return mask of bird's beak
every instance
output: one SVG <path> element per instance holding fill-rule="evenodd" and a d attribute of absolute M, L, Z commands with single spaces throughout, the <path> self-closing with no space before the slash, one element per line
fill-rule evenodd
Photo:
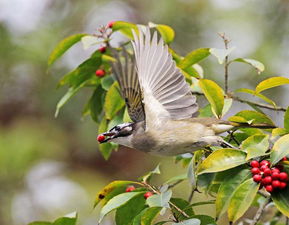
<path fill-rule="evenodd" d="M 97 140 L 100 142 L 98 143 L 103 143 L 107 142 L 112 139 L 113 139 L 116 134 L 117 133 L 113 132 L 109 131 L 110 132 L 105 132 L 101 134 L 98 135 Z"/>

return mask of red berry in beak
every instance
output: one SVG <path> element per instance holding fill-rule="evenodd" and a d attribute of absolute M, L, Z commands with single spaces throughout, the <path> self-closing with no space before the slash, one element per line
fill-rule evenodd
<path fill-rule="evenodd" d="M 112 28 L 114 23 L 114 21 L 109 22 L 107 25 L 109 28 Z"/>
<path fill-rule="evenodd" d="M 146 192 L 144 195 L 145 200 L 146 199 L 153 195 L 153 193 L 151 192 Z"/>
<path fill-rule="evenodd" d="M 126 188 L 126 192 L 130 192 L 135 190 L 136 188 L 132 185 L 133 186 L 129 186 Z"/>
<path fill-rule="evenodd" d="M 95 73 L 97 75 L 95 76 L 102 77 L 105 75 L 105 71 L 101 69 L 98 69 L 98 71 L 97 69 Z"/>
<path fill-rule="evenodd" d="M 105 136 L 103 135 L 99 135 L 97 138 L 97 139 L 99 142 L 103 142 L 105 140 Z"/>
<path fill-rule="evenodd" d="M 101 46 L 98 50 L 102 53 L 104 53 L 106 51 L 106 47 L 104 45 L 102 48 Z"/>

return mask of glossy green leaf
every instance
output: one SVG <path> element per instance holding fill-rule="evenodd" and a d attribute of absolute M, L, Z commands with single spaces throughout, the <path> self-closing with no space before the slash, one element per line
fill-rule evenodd
<path fill-rule="evenodd" d="M 53 222 L 53 225 L 76 225 L 77 219 L 77 214 L 78 213 L 75 212 L 71 213 L 63 217 L 59 218 Z"/>
<path fill-rule="evenodd" d="M 115 196 L 108 201 L 105 206 L 101 209 L 100 214 L 99 223 L 101 222 L 105 215 L 106 215 L 113 210 L 114 210 L 120 207 L 125 204 L 130 200 L 136 196 L 138 195 L 142 195 L 146 192 L 126 192 L 128 193 L 123 193 Z"/>
<path fill-rule="evenodd" d="M 151 207 L 162 207 L 169 208 L 169 201 L 172 195 L 172 191 L 170 190 L 166 190 L 168 191 L 162 192 L 159 194 L 155 194 L 147 199 L 147 201 L 146 201 L 150 208 Z"/>
<path fill-rule="evenodd" d="M 232 105 L 233 101 L 233 99 L 231 98 L 225 98 L 224 101 L 224 106 L 222 112 L 222 117 L 229 111 Z"/>
<path fill-rule="evenodd" d="M 273 165 L 277 163 L 284 157 L 289 154 L 289 134 L 288 134 L 279 138 L 274 144 L 271 152 L 270 159 L 270 160 Z"/>
<path fill-rule="evenodd" d="M 278 210 L 287 217 L 289 217 L 289 197 L 288 199 L 289 193 L 289 186 L 287 186 L 286 189 L 279 191 L 274 191 L 271 195 L 273 201 Z"/>
<path fill-rule="evenodd" d="M 259 135 L 254 135 L 249 137 L 244 141 L 243 141 L 241 145 L 241 149 L 246 152 L 247 152 L 247 160 L 260 156 L 262 156 L 266 154 L 265 152 L 268 150 L 269 146 L 269 136 L 267 135 L 261 135 L 257 134 Z"/>
<path fill-rule="evenodd" d="M 195 219 L 199 219 L 201 221 L 200 225 L 216 225 L 216 223 L 215 219 L 207 215 L 195 215 L 191 217 L 191 218 Z"/>
<path fill-rule="evenodd" d="M 228 209 L 229 203 L 237 187 L 251 174 L 249 169 L 245 169 L 235 168 L 231 170 L 230 175 L 231 176 L 227 176 L 227 177 L 221 184 L 217 194 L 216 201 L 215 206 L 216 204 L 216 215 L 217 219 L 221 215 Z"/>
<path fill-rule="evenodd" d="M 108 91 L 111 86 L 114 82 L 114 80 L 112 76 L 105 76 L 105 77 L 101 79 L 101 85 L 104 90 Z"/>
<path fill-rule="evenodd" d="M 288 107 L 285 113 L 284 118 L 284 127 L 288 133 L 289 131 L 289 107 Z"/>
<path fill-rule="evenodd" d="M 258 191 L 260 185 L 253 181 L 252 177 L 240 185 L 238 186 L 233 195 L 229 204 L 228 211 L 228 215 L 229 221 L 235 222 L 237 220 L 246 212 L 251 205 Z"/>
<path fill-rule="evenodd" d="M 234 149 L 219 149 L 210 154 L 207 158 L 203 161 L 198 169 L 198 174 L 209 173 L 217 172 L 219 171 L 223 171 L 237 166 L 246 163 L 246 153 L 242 151 Z"/>
<path fill-rule="evenodd" d="M 225 60 L 225 59 L 235 48 L 236 47 L 232 47 L 228 49 L 222 49 L 212 48 L 209 50 L 211 54 L 215 56 L 218 60 L 219 64 L 223 64 Z"/>
<path fill-rule="evenodd" d="M 200 79 L 199 81 L 199 85 L 201 88 L 204 94 L 211 105 L 213 113 L 217 116 L 216 117 L 220 118 L 222 115 L 224 104 L 224 93 L 220 86 L 213 81 L 211 80 L 204 79 Z"/>
<path fill-rule="evenodd" d="M 145 204 L 145 199 L 143 195 L 138 195 L 128 201 L 127 202 L 127 203 L 120 207 L 116 210 L 115 219 L 115 221 L 116 225 L 131 225 L 132 222 L 136 216 L 140 213 L 147 207 Z"/>
<path fill-rule="evenodd" d="M 190 217 L 194 215 L 194 211 L 193 211 L 192 207 L 189 202 L 183 199 L 179 198 L 171 198 L 171 202 L 176 206 L 183 211 Z M 187 219 L 186 217 L 173 207 L 171 207 L 172 212 L 174 215 L 174 216 L 178 218 L 178 221 L 181 221 Z"/>
<path fill-rule="evenodd" d="M 185 56 L 183 60 L 182 59 L 178 65 L 181 69 L 184 69 L 189 67 L 199 62 L 210 55 L 210 49 L 208 48 L 200 48 L 191 52 Z"/>
<path fill-rule="evenodd" d="M 172 223 L 172 225 L 200 225 L 201 223 L 202 222 L 198 219 L 192 218 L 194 219 L 190 219 L 175 223 Z"/>
<path fill-rule="evenodd" d="M 252 59 L 244 58 L 239 58 L 232 60 L 235 62 L 239 62 L 248 64 L 252 66 L 257 70 L 258 74 L 259 74 L 265 70 L 265 66 L 260 62 L 256 60 Z"/>
<path fill-rule="evenodd" d="M 117 195 L 124 192 L 126 188 L 129 184 L 136 183 L 132 181 L 128 181 L 116 180 L 105 186 L 102 190 L 97 193 L 96 199 L 94 203 L 94 207 L 96 207 L 101 201 L 102 205 L 104 205 L 112 198 Z"/>
<path fill-rule="evenodd" d="M 171 43 L 174 39 L 175 33 L 174 31 L 170 26 L 161 24 L 155 24 L 151 22 L 149 22 L 148 26 L 151 28 L 156 28 L 158 30 L 162 37 L 166 44 L 167 43 Z"/>
<path fill-rule="evenodd" d="M 104 92 L 100 86 L 98 86 L 93 93 L 90 99 L 89 100 L 88 104 L 89 112 L 91 116 L 91 117 L 94 121 L 98 123 L 99 115 L 101 114 L 102 110 L 102 99 Z"/>
<path fill-rule="evenodd" d="M 126 36 L 131 39 L 133 39 L 132 29 L 133 31 L 134 29 L 137 34 L 138 32 L 138 30 L 136 25 L 132 23 L 121 21 L 116 21 L 113 23 L 112 30 L 115 31 L 119 31 Z"/>
<path fill-rule="evenodd" d="M 111 120 L 116 114 L 118 112 L 125 106 L 125 103 L 119 92 L 118 85 L 116 81 L 109 89 L 105 97 L 105 101 L 104 105 L 105 115 L 107 119 Z"/>
<path fill-rule="evenodd" d="M 241 92 L 250 94 L 259 98 L 272 105 L 275 107 L 276 107 L 276 105 L 274 101 L 263 95 L 254 91 L 254 90 L 249 89 L 245 88 L 241 88 L 235 91 L 237 92 Z"/>
<path fill-rule="evenodd" d="M 160 207 L 150 207 L 152 208 L 147 208 L 145 209 L 138 215 L 134 218 L 132 225 L 151 225 L 156 216 L 158 215 L 162 208 Z"/>
<path fill-rule="evenodd" d="M 244 110 L 239 112 L 234 116 L 240 117 L 238 118 L 242 117 L 248 124 L 265 124 L 274 126 L 274 124 L 272 120 L 266 115 L 259 112 L 248 110 Z M 232 121 L 231 119 L 230 117 L 230 121 Z"/>
<path fill-rule="evenodd" d="M 60 42 L 59 42 L 50 55 L 48 60 L 48 64 L 49 66 L 53 64 L 56 60 L 64 54 L 68 49 L 81 40 L 81 38 L 87 35 L 88 34 L 76 34 L 71 36 L 70 36 L 66 38 Z"/>
<path fill-rule="evenodd" d="M 259 83 L 256 88 L 256 92 L 258 93 L 271 88 L 287 84 L 289 84 L 289 79 L 284 77 L 272 77 L 270 78 L 265 80 Z"/>
<path fill-rule="evenodd" d="M 204 107 L 199 109 L 199 113 L 200 112 L 198 117 L 213 117 L 214 115 L 212 111 L 211 105 L 209 104 Z"/>

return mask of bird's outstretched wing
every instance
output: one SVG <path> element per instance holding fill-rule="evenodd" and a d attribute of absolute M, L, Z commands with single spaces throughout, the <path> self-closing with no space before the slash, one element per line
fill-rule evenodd
<path fill-rule="evenodd" d="M 143 29 L 139 26 L 139 36 L 133 30 L 134 37 L 134 41 L 132 41 L 136 59 L 136 63 L 139 81 L 143 94 L 147 128 L 154 126 L 159 126 L 168 119 L 178 120 L 197 116 L 198 106 L 196 102 L 196 96 L 192 95 L 189 85 L 186 82 L 184 77 L 173 60 L 171 55 L 168 50 L 168 46 L 165 45 L 162 38 L 158 41 L 158 37 L 156 31 L 153 35 L 152 40 L 149 28 Z"/>
<path fill-rule="evenodd" d="M 141 89 L 140 88 L 138 79 L 135 67 L 135 61 L 133 57 L 128 54 L 126 50 L 123 50 L 122 53 L 114 53 L 116 60 L 112 65 L 113 73 L 120 86 L 122 96 L 125 100 L 128 109 L 128 113 L 132 121 L 136 122 L 143 121 L 145 118 L 144 107 L 142 103 Z"/>

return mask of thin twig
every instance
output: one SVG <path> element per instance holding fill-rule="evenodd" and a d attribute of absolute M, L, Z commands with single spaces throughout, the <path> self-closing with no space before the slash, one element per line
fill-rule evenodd
<path fill-rule="evenodd" d="M 286 110 L 286 108 L 278 106 L 275 107 L 267 104 L 260 103 L 247 100 L 245 100 L 239 97 L 235 96 L 231 94 L 227 97 L 229 97 L 241 103 L 247 104 L 251 104 L 261 108 L 265 108 L 271 110 L 277 111 L 281 111 L 285 112 Z M 203 93 L 197 92 L 192 92 L 193 95 L 204 95 Z"/>
<path fill-rule="evenodd" d="M 194 193 L 196 189 L 196 187 L 192 186 L 192 189 L 188 199 L 188 201 L 190 204 L 193 198 L 194 194 Z"/>
<path fill-rule="evenodd" d="M 184 181 L 185 180 L 180 180 L 168 186 L 168 189 L 170 189 L 174 187 Z"/>
<path fill-rule="evenodd" d="M 287 216 L 286 219 L 286 225 L 289 225 L 289 218 Z"/>
<path fill-rule="evenodd" d="M 258 193 L 262 196 L 266 198 L 269 198 L 270 196 L 271 195 L 266 192 L 262 190 L 258 190 Z"/>
<path fill-rule="evenodd" d="M 269 202 L 270 201 L 270 197 L 267 197 L 263 203 L 261 204 L 254 217 L 251 223 L 249 224 L 252 225 L 256 225 L 260 219 L 262 214 L 264 211 L 266 206 Z"/>

